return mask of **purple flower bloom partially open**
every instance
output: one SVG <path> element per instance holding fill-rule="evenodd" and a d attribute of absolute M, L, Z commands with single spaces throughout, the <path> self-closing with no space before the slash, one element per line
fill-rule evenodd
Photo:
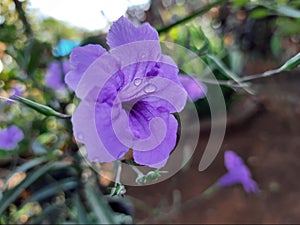
<path fill-rule="evenodd" d="M 24 138 L 24 136 L 23 132 L 19 128 L 14 125 L 12 125 L 4 129 L 0 130 L 0 149 L 5 150 L 11 150 L 16 148 L 18 143 Z"/>
<path fill-rule="evenodd" d="M 221 177 L 218 182 L 218 185 L 223 186 L 230 186 L 238 183 L 242 184 L 245 191 L 248 192 L 258 192 L 259 190 L 256 182 L 251 178 L 251 174 L 249 170 L 241 158 L 232 151 L 228 150 L 229 151 L 226 151 L 224 156 L 225 158 L 225 165 L 228 171 L 228 173 Z"/>
<path fill-rule="evenodd" d="M 66 88 L 64 80 L 65 79 L 65 75 L 69 70 L 70 72 L 70 65 L 69 61 L 65 60 L 61 61 L 55 61 L 50 63 L 47 68 L 47 72 L 45 76 L 45 84 L 49 87 L 59 90 L 63 90 Z"/>
<path fill-rule="evenodd" d="M 183 109 L 186 103 L 187 95 L 178 78 L 178 68 L 171 58 L 162 54 L 157 31 L 146 22 L 139 27 L 135 27 L 128 19 L 122 17 L 113 24 L 107 36 L 107 42 L 110 47 L 109 53 L 99 45 L 91 45 L 75 48 L 71 54 L 70 61 L 74 69 L 67 74 L 65 81 L 81 100 L 81 102 L 72 117 L 74 134 L 77 140 L 85 144 L 89 160 L 100 162 L 110 162 L 122 158 L 132 148 L 135 162 L 152 167 L 163 167 L 176 143 L 178 123 L 172 113 L 179 112 Z"/>
<path fill-rule="evenodd" d="M 187 91 L 188 95 L 192 101 L 197 101 L 197 100 L 205 97 L 207 91 L 207 87 L 204 84 L 193 78 L 188 76 L 189 75 L 179 75 L 179 79 L 181 83 L 185 89 Z"/>

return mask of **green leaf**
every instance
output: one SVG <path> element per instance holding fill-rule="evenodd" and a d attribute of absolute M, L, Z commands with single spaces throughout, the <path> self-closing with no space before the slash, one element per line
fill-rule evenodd
<path fill-rule="evenodd" d="M 25 163 L 21 166 L 17 168 L 9 174 L 9 175 L 6 180 L 10 180 L 8 179 L 11 178 L 14 174 L 18 173 L 25 172 L 30 169 L 43 163 L 47 161 L 48 159 L 45 157 L 39 157 L 41 158 L 36 158 L 32 160 L 28 161 L 30 162 Z"/>
<path fill-rule="evenodd" d="M 249 1 L 250 3 L 250 0 L 233 0 L 232 2 L 234 7 L 241 8 L 239 7 L 244 7 Z"/>
<path fill-rule="evenodd" d="M 101 193 L 97 188 L 93 188 L 89 185 L 87 183 L 85 190 L 86 196 L 89 203 L 98 221 L 96 222 L 103 224 L 117 224 L 116 220 L 115 220 L 113 211 L 111 210 L 106 201 L 103 197 Z"/>
<path fill-rule="evenodd" d="M 252 11 L 251 10 L 250 16 L 251 18 L 256 19 L 261 19 L 267 17 L 269 15 L 269 11 L 267 9 L 263 8 L 259 8 L 257 9 L 256 9 Z"/>
<path fill-rule="evenodd" d="M 0 159 L 4 159 L 9 157 L 16 153 L 14 150 L 1 150 L 0 148 Z"/>
<path fill-rule="evenodd" d="M 276 10 L 279 14 L 290 17 L 295 18 L 300 18 L 300 11 L 286 5 L 282 6 L 279 6 Z"/>
<path fill-rule="evenodd" d="M 209 54 L 206 55 L 215 66 L 226 76 L 231 79 L 233 79 L 233 80 L 238 82 L 238 81 L 240 78 L 230 70 L 227 67 L 220 59 L 213 55 Z"/>
<path fill-rule="evenodd" d="M 44 175 L 50 170 L 56 167 L 57 168 L 68 166 L 68 164 L 57 162 L 51 162 L 39 168 L 39 169 L 27 174 L 27 177 L 19 184 L 15 187 L 3 193 L 3 197 L 0 202 L 0 215 L 6 210 L 9 205 L 13 203 L 22 192 L 24 190 L 27 188 L 38 179 Z"/>
<path fill-rule="evenodd" d="M 29 224 L 43 224 L 43 223 L 45 220 L 48 225 L 49 217 L 53 215 L 56 215 L 56 217 L 51 219 L 53 220 L 51 221 L 56 221 L 60 219 L 59 217 L 65 209 L 65 205 L 61 203 L 54 203 L 56 204 L 51 204 L 45 207 L 42 212 L 38 215 L 31 219 L 30 218 Z M 56 223 L 59 224 L 61 223 Z"/>
<path fill-rule="evenodd" d="M 51 107 L 40 104 L 25 98 L 18 96 L 15 95 L 11 97 L 15 100 L 16 100 L 25 105 L 44 115 L 49 116 L 53 116 L 61 118 L 68 118 L 71 116 L 69 115 L 63 114 L 58 112 L 51 108 Z"/>
<path fill-rule="evenodd" d="M 86 210 L 85 209 L 78 194 L 75 194 L 74 197 L 74 206 L 77 218 L 77 222 L 80 224 L 91 224 L 91 221 L 88 219 Z"/>
<path fill-rule="evenodd" d="M 53 196 L 61 191 L 66 191 L 75 188 L 77 185 L 78 187 L 78 180 L 75 178 L 71 177 L 69 178 L 63 179 L 53 183 L 49 185 L 34 192 L 34 195 L 30 198 L 25 201 L 22 205 L 24 205 L 29 202 L 41 201 L 42 200 L 49 197 Z"/>
<path fill-rule="evenodd" d="M 291 58 L 282 65 L 279 69 L 281 71 L 286 71 L 291 70 L 297 67 L 298 65 L 299 67 L 300 61 L 300 51 L 298 54 Z"/>

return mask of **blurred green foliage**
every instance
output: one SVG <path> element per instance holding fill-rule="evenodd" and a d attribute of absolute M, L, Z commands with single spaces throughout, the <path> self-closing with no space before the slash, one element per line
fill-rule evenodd
<path fill-rule="evenodd" d="M 34 101 L 25 103 L 29 108 L 19 104 L 8 105 L 0 101 L 0 127 L 4 127 L 10 124 L 15 124 L 23 130 L 25 137 L 19 144 L 18 148 L 12 151 L 0 150 L 0 157 L 1 171 L 0 178 L 3 183 L 0 187 L 0 224 L 17 223 L 63 223 L 67 222 L 88 224 L 93 223 L 132 223 L 131 213 L 113 211 L 108 202 L 115 201 L 120 205 L 125 204 L 123 199 L 110 197 L 99 181 L 99 176 L 84 161 L 78 152 L 78 148 L 72 136 L 71 121 L 52 116 L 57 112 L 64 114 L 71 115 L 79 100 L 73 100 L 74 94 L 68 90 L 62 92 L 46 87 L 44 81 L 47 65 L 54 60 L 62 60 L 62 57 L 55 58 L 52 53 L 53 49 L 61 39 L 69 39 L 79 41 L 82 45 L 90 43 L 99 43 L 105 46 L 104 34 L 89 32 L 70 27 L 52 18 L 48 18 L 41 21 L 35 19 L 35 14 L 26 14 L 26 1 L 0 0 L 0 60 L 4 67 L 0 74 L 0 95 L 8 98 L 13 87 L 18 84 L 24 88 L 24 97 Z M 233 0 L 227 2 L 225 9 L 229 9 L 228 16 L 222 17 L 221 7 L 212 7 L 197 16 L 183 22 L 177 17 L 176 25 L 171 28 L 160 33 L 161 40 L 174 42 L 194 52 L 208 65 L 218 79 L 223 81 L 237 79 L 242 75 L 244 66 L 247 62 L 243 47 L 245 43 L 245 36 L 256 31 L 248 24 L 267 22 L 272 29 L 267 43 L 271 50 L 271 56 L 282 62 L 294 54 L 295 50 L 291 48 L 284 51 L 286 39 L 296 45 L 300 43 L 300 1 L 278 0 L 258 0 L 254 1 L 246 0 Z M 161 11 L 171 24 L 173 15 L 184 15 L 188 16 L 193 13 L 192 8 L 200 2 L 191 0 L 190 4 L 175 4 L 167 7 Z M 235 89 L 224 85 L 222 89 L 228 107 L 236 100 Z M 204 117 L 209 115 L 209 107 L 206 99 L 202 99 L 195 102 L 200 115 Z M 35 103 L 47 105 L 43 112 L 53 112 L 47 116 L 32 110 Z M 205 68 L 200 66 L 192 69 L 200 80 L 206 78 L 203 74 Z M 296 58 L 284 65 L 289 69 L 293 69 L 299 65 L 299 53 Z M 184 64 L 186 55 L 182 52 L 179 56 L 182 63 L 182 73 L 189 73 L 189 66 Z M 11 184 L 14 176 L 17 184 Z M 247 25 L 250 30 L 243 30 Z M 250 36 L 252 41 L 256 36 Z M 44 106 L 38 105 L 38 110 Z"/>

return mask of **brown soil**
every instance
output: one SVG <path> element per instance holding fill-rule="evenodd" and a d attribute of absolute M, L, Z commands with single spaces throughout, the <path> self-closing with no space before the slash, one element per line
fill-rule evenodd
<path fill-rule="evenodd" d="M 299 85 L 300 71 L 282 74 L 270 79 L 257 81 L 255 87 L 258 95 L 246 97 L 258 102 L 257 106 L 259 110 L 254 110 L 252 115 L 227 128 L 226 135 L 220 152 L 215 160 L 209 168 L 202 172 L 198 172 L 198 165 L 207 140 L 208 134 L 202 132 L 197 150 L 188 169 L 180 172 L 165 182 L 145 187 L 128 187 L 127 194 L 131 197 L 136 209 L 137 223 L 231 223 L 300 223 L 300 137 L 300 125 L 299 121 L 300 111 L 300 90 Z M 199 197 L 203 191 L 215 182 L 226 172 L 223 162 L 223 152 L 228 149 L 234 150 L 245 160 L 260 188 L 260 194 L 246 194 L 241 185 L 224 188 L 218 191 L 210 197 L 205 199 Z M 251 110 L 243 104 L 237 104 L 234 110 L 228 115 L 233 119 L 238 118 L 238 114 Z M 132 198 L 141 199 L 144 203 L 139 203 Z M 189 204 L 184 204 L 187 200 L 191 200 Z M 170 213 L 171 209 L 175 210 Z"/>

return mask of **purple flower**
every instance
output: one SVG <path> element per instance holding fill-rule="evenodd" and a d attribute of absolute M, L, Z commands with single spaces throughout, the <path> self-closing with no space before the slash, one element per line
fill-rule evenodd
<path fill-rule="evenodd" d="M 19 84 L 14 85 L 11 89 L 10 92 L 9 100 L 6 101 L 7 106 L 8 105 L 12 105 L 11 104 L 15 103 L 13 97 L 14 96 L 18 96 L 22 97 L 23 95 L 23 93 L 25 89 L 25 87 Z"/>
<path fill-rule="evenodd" d="M 7 150 L 15 149 L 17 146 L 18 142 L 20 142 L 24 137 L 23 131 L 14 125 L 12 125 L 6 128 L 1 130 L 0 131 L 0 149 Z"/>
<path fill-rule="evenodd" d="M 232 151 L 228 150 L 229 151 L 226 151 L 224 155 L 225 159 L 225 165 L 228 171 L 228 173 L 224 175 L 219 179 L 218 184 L 220 186 L 230 186 L 238 183 L 242 184 L 245 191 L 248 192 L 258 192 L 259 190 L 256 182 L 251 178 L 251 174 L 249 170 L 241 158 Z"/>
<path fill-rule="evenodd" d="M 13 91 L 12 95 L 18 96 L 22 97 L 23 96 L 24 88 L 22 85 L 17 85 L 19 84 L 15 85 L 12 87 L 12 93 Z"/>
<path fill-rule="evenodd" d="M 179 79 L 181 83 L 185 89 L 187 91 L 188 95 L 192 101 L 196 101 L 201 98 L 204 98 L 206 94 L 207 90 L 207 87 L 202 83 L 197 80 L 190 77 L 186 75 L 179 75 Z"/>
<path fill-rule="evenodd" d="M 107 42 L 110 47 L 109 53 L 99 45 L 91 45 L 75 48 L 70 55 L 70 63 L 75 68 L 66 75 L 65 81 L 81 100 L 79 105 L 72 117 L 74 134 L 77 140 L 85 144 L 89 160 L 99 162 L 110 162 L 122 158 L 132 148 L 135 162 L 139 164 L 158 168 L 164 166 L 176 143 L 178 123 L 172 113 L 181 111 L 186 103 L 187 95 L 178 78 L 178 68 L 171 58 L 162 54 L 157 31 L 146 22 L 137 28 L 126 17 L 122 17 L 113 24 L 107 36 Z"/>
<path fill-rule="evenodd" d="M 65 75 L 69 70 L 70 72 L 70 65 L 68 61 L 66 60 L 62 60 L 64 61 L 55 61 L 50 63 L 47 68 L 47 72 L 45 76 L 45 84 L 49 87 L 53 88 L 54 89 L 63 90 L 67 87 L 65 87 L 64 79 Z"/>

